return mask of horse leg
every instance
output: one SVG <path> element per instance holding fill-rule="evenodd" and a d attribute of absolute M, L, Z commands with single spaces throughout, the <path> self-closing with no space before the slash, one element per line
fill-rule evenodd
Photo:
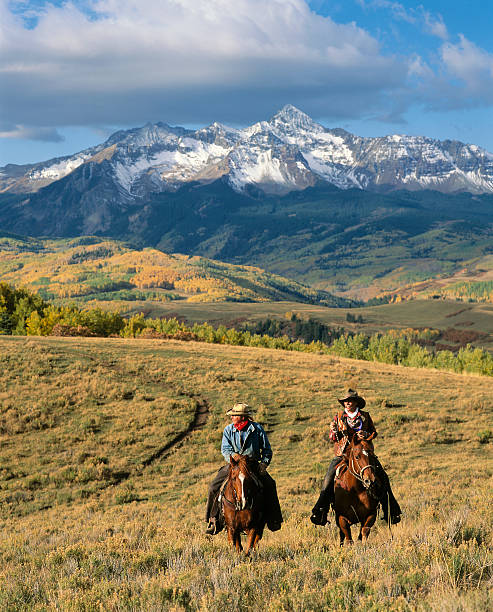
<path fill-rule="evenodd" d="M 345 537 L 344 533 L 341 528 L 339 523 L 340 517 L 341 516 L 336 513 L 335 518 L 335 523 L 338 527 L 339 530 L 340 546 L 343 546 L 344 541 Z"/>
<path fill-rule="evenodd" d="M 351 533 L 351 525 L 347 519 L 342 516 L 338 516 L 338 523 L 340 531 L 340 545 L 347 544 L 353 544 Z"/>
<path fill-rule="evenodd" d="M 236 550 L 237 553 L 240 553 L 243 549 L 241 541 L 241 530 L 236 530 L 234 534 L 234 538 Z"/>
<path fill-rule="evenodd" d="M 246 543 L 245 556 L 248 556 L 251 550 L 255 548 L 255 544 L 257 541 L 257 533 L 255 528 L 251 528 L 248 532 Z"/>
<path fill-rule="evenodd" d="M 362 524 L 360 530 L 359 539 L 365 543 L 370 533 L 371 528 L 374 524 L 376 519 L 376 514 L 370 514 Z"/>
<path fill-rule="evenodd" d="M 235 545 L 235 535 L 234 530 L 233 528 L 228 526 L 227 529 L 228 542 L 234 547 Z"/>

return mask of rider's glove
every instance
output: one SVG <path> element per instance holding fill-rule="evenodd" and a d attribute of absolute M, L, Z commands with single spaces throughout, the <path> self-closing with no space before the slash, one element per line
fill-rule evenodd
<path fill-rule="evenodd" d="M 259 464 L 258 469 L 260 474 L 264 474 L 268 471 L 267 470 L 268 465 L 262 462 L 260 463 Z"/>
<path fill-rule="evenodd" d="M 239 461 L 240 457 L 240 455 L 236 453 L 232 454 L 231 457 L 232 457 L 234 461 Z"/>

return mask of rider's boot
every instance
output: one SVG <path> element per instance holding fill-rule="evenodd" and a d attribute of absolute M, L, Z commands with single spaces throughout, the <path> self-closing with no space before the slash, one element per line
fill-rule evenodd
<path fill-rule="evenodd" d="M 322 526 L 327 525 L 328 521 L 327 517 L 328 511 L 327 509 L 315 506 L 312 510 L 312 515 L 311 513 L 310 519 L 313 524 Z"/>
<path fill-rule="evenodd" d="M 209 535 L 216 535 L 218 532 L 217 528 L 216 519 L 215 517 L 211 517 L 208 522 L 207 529 L 206 527 L 205 533 Z"/>
<path fill-rule="evenodd" d="M 389 500 L 390 498 L 390 506 L 391 524 L 398 524 L 401 520 L 401 514 L 402 512 L 399 505 L 397 501 L 393 495 L 392 491 L 390 491 Z"/>
<path fill-rule="evenodd" d="M 316 503 L 312 510 L 312 515 L 311 513 L 310 519 L 313 524 L 323 526 L 328 523 L 327 515 L 331 505 L 333 504 L 333 492 L 331 496 L 331 491 L 333 491 L 333 484 L 329 482 L 329 486 L 321 491 L 319 498 Z"/>
<path fill-rule="evenodd" d="M 281 522 L 274 520 L 270 520 L 267 522 L 267 526 L 270 531 L 276 531 L 280 530 L 282 525 Z"/>
<path fill-rule="evenodd" d="M 390 511 L 390 524 L 398 524 L 401 520 L 401 516 L 402 512 L 398 503 L 393 494 L 391 490 L 386 492 L 385 492 L 380 501 L 381 501 L 382 515 L 381 520 L 385 521 L 388 525 L 389 521 L 389 509 Z"/>

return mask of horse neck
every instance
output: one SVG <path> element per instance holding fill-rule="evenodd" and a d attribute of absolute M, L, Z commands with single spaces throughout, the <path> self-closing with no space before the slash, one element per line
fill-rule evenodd
<path fill-rule="evenodd" d="M 238 502 L 242 501 L 246 503 L 248 502 L 247 496 L 249 488 L 251 493 L 252 486 L 244 486 L 246 485 L 250 485 L 255 482 L 252 477 L 246 461 L 240 461 L 236 467 L 230 466 L 229 477 L 226 486 L 226 493 L 234 498 Z M 240 478 L 243 474 L 243 479 Z"/>
<path fill-rule="evenodd" d="M 231 484 L 231 486 L 236 486 L 234 481 L 241 481 L 240 476 L 243 475 L 243 485 L 251 480 L 251 475 L 246 462 L 247 461 L 241 460 L 236 467 L 230 466 L 229 477 L 229 481 Z"/>

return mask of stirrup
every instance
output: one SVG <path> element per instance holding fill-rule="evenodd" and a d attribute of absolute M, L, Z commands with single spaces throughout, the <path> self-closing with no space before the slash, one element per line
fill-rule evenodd
<path fill-rule="evenodd" d="M 218 533 L 217 526 L 217 522 L 215 518 L 213 517 L 214 518 L 210 518 L 207 527 L 205 531 L 206 534 L 211 535 L 215 535 Z"/>

